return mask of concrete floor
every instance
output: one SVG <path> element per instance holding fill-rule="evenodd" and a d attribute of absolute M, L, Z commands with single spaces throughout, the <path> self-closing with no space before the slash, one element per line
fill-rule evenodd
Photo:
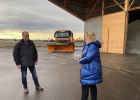
<path fill-rule="evenodd" d="M 23 87 L 21 81 L 21 73 L 19 69 L 17 69 L 13 60 L 12 53 L 13 49 L 0 49 L 0 56 L 1 54 L 0 61 L 1 61 L 0 66 L 0 87 L 1 85 L 0 94 L 0 100 L 80 100 L 81 98 L 81 94 L 80 73 L 80 67 L 81 67 L 78 63 L 78 59 L 81 55 L 81 49 L 83 48 L 76 48 L 74 53 L 49 53 L 47 52 L 47 48 L 39 48 L 38 51 L 39 59 L 38 64 L 36 67 L 37 72 L 40 84 L 44 89 L 44 91 L 37 91 L 36 92 L 35 87 L 30 73 L 28 69 L 27 81 L 28 81 L 29 94 L 24 94 L 23 89 Z M 98 100 L 140 100 L 140 55 L 123 55 L 111 54 L 101 53 L 101 56 L 103 68 L 103 83 L 97 85 L 98 93 Z M 91 100 L 89 95 L 89 100 Z"/>

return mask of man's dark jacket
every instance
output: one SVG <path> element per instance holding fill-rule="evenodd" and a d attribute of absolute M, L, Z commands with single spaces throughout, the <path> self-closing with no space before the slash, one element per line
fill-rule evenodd
<path fill-rule="evenodd" d="M 34 66 L 35 65 L 35 61 L 39 60 L 38 59 L 37 51 L 35 46 L 33 42 L 34 41 L 29 40 L 26 45 L 26 43 L 25 43 L 23 39 L 19 41 L 14 47 L 13 54 L 14 60 L 17 66 L 18 65 L 22 65 L 20 66 L 25 67 Z"/>

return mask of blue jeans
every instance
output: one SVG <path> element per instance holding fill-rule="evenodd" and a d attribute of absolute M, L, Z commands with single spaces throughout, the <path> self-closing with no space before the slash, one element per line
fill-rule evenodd
<path fill-rule="evenodd" d="M 29 67 L 28 67 L 32 75 L 33 80 L 36 87 L 39 86 L 40 86 L 38 82 L 38 78 L 36 72 L 35 66 L 31 66 Z M 21 67 L 21 70 L 22 82 L 24 88 L 28 88 L 27 85 L 27 78 L 26 80 L 27 72 L 27 67 Z"/>

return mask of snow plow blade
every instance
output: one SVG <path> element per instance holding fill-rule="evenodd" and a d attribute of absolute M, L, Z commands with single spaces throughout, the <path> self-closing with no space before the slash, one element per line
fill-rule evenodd
<path fill-rule="evenodd" d="M 49 43 L 48 45 L 47 43 L 48 51 L 49 52 L 74 52 L 74 45 L 73 44 L 61 43 Z"/>

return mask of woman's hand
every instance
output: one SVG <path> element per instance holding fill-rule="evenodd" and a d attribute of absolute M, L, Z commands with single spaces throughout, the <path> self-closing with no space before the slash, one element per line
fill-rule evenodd
<path fill-rule="evenodd" d="M 80 65 L 82 63 L 79 63 L 80 61 L 79 59 L 78 62 Z"/>

